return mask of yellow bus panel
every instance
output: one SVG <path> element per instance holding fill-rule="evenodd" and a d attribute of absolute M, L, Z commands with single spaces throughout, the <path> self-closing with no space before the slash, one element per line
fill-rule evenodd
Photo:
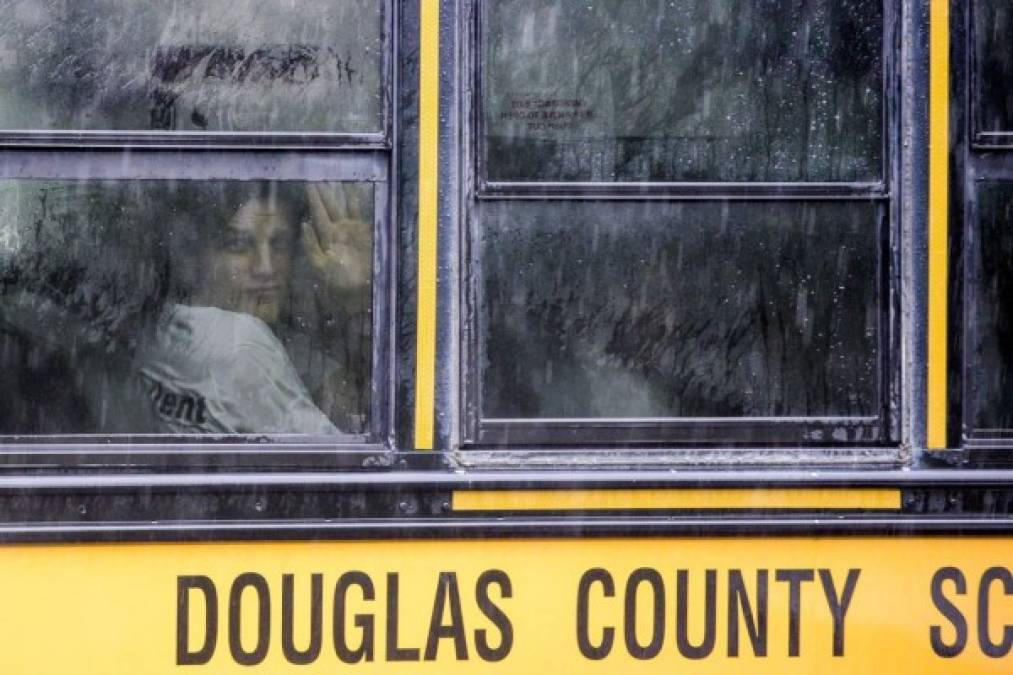
<path fill-rule="evenodd" d="M 741 673 L 789 675 L 800 673 L 1010 673 L 1013 667 L 1013 540 L 978 538 L 856 538 L 722 539 L 636 539 L 99 545 L 77 546 L 11 546 L 3 549 L 0 672 L 97 674 L 228 673 L 600 673 Z"/>

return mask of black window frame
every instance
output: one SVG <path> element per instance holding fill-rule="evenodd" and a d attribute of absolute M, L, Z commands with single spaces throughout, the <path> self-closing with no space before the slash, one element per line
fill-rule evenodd
<path fill-rule="evenodd" d="M 976 331 L 979 319 L 975 314 L 975 280 L 980 268 L 979 247 L 975 243 L 981 212 L 979 199 L 982 189 L 991 184 L 1013 185 L 1013 131 L 986 133 L 981 130 L 982 91 L 978 75 L 976 18 L 980 0 L 967 3 L 951 3 L 951 51 L 953 60 L 951 90 L 950 258 L 954 261 L 950 297 L 950 314 L 954 319 L 950 332 L 952 338 L 948 374 L 949 433 L 948 446 L 958 450 L 964 461 L 1008 465 L 1013 459 L 1013 428 L 993 427 L 977 427 L 974 417 L 975 410 L 964 394 L 975 391 L 975 376 L 982 366 L 974 359 Z"/>
<path fill-rule="evenodd" d="M 966 132 L 973 150 L 992 150 L 1013 149 L 1013 128 L 1003 131 L 986 132 L 982 129 L 983 95 L 983 84 L 980 80 L 977 55 L 978 49 L 976 19 L 982 0 L 970 0 L 965 5 L 953 5 L 951 9 L 956 20 L 951 22 L 955 42 L 963 54 L 963 59 L 956 60 L 966 69 L 958 81 L 968 83 L 968 92 L 963 102 L 969 106 L 966 119 L 969 124 L 969 129 L 957 129 L 962 138 Z"/>
<path fill-rule="evenodd" d="M 693 447 L 767 450 L 786 446 L 825 450 L 828 457 L 848 448 L 867 448 L 870 463 L 893 455 L 901 437 L 901 330 L 900 245 L 900 185 L 900 28 L 902 0 L 883 0 L 883 94 L 882 178 L 872 183 L 729 182 L 631 183 L 489 182 L 485 177 L 483 162 L 482 59 L 482 3 L 492 0 L 471 0 L 463 6 L 460 30 L 465 43 L 462 65 L 462 165 L 460 317 L 459 407 L 460 461 L 467 463 L 499 462 L 494 453 L 517 447 L 536 451 L 558 463 L 580 454 L 569 451 L 598 447 L 627 448 L 627 462 L 642 451 L 645 462 L 694 461 Z M 880 415 L 857 423 L 869 434 L 851 442 L 834 443 L 831 431 L 836 420 L 829 418 L 733 418 L 721 419 L 687 418 L 604 420 L 542 418 L 499 420 L 484 418 L 481 409 L 481 350 L 478 320 L 481 267 L 476 243 L 483 204 L 493 200 L 551 200 L 779 201 L 827 201 L 868 200 L 884 204 L 886 222 L 879 225 L 880 285 Z M 657 453 L 659 447 L 688 450 L 687 460 L 678 460 L 679 452 Z M 536 461 L 527 453 L 519 462 Z"/>
<path fill-rule="evenodd" d="M 417 17 L 393 0 L 383 0 L 378 13 L 382 26 L 382 129 L 373 133 L 93 131 L 0 131 L 0 179 L 221 180 L 343 181 L 369 182 L 374 188 L 371 365 L 369 429 L 363 434 L 333 437 L 250 435 L 211 436 L 131 435 L 103 436 L 72 434 L 57 436 L 0 435 L 0 471 L 29 469 L 159 471 L 349 470 L 389 466 L 395 445 L 395 399 L 401 394 L 398 378 L 403 377 L 405 354 L 394 349 L 398 327 L 397 304 L 405 285 L 399 265 L 401 193 L 418 179 L 401 169 L 402 135 L 410 139 L 417 133 L 410 127 L 402 128 L 401 96 L 408 96 L 418 86 L 411 82 L 411 69 L 402 67 L 400 52 L 417 49 Z"/>

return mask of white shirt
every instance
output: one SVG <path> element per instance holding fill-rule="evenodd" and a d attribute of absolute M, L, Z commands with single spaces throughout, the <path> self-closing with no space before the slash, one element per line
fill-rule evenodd
<path fill-rule="evenodd" d="M 264 322 L 251 316 L 209 307 L 170 305 L 156 325 L 145 331 L 132 355 L 110 345 L 101 332 L 45 298 L 29 291 L 0 296 L 0 321 L 37 344 L 64 353 L 75 372 L 74 390 L 84 397 L 99 433 L 140 435 L 149 434 L 294 434 L 332 437 L 342 433 L 314 404 L 283 346 Z M 66 429 L 65 433 L 80 433 L 79 429 Z"/>
<path fill-rule="evenodd" d="M 332 435 L 341 433 L 316 406 L 296 372 L 283 346 L 264 322 L 249 315 L 208 307 L 176 305 L 169 309 L 156 329 L 140 343 L 136 356 L 137 371 L 151 407 L 158 433 L 185 434 L 249 434 L 254 433 Z"/>

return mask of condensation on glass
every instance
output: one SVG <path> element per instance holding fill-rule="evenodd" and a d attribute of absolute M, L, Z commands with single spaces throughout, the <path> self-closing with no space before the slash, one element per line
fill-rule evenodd
<path fill-rule="evenodd" d="M 325 436 L 365 433 L 369 424 L 370 397 L 374 190 L 372 184 L 287 181 L 65 181 L 24 179 L 0 182 L 0 365 L 5 395 L 0 396 L 0 434 L 116 434 L 147 435 L 295 434 Z"/>
<path fill-rule="evenodd" d="M 0 7 L 0 130 L 26 130 L 242 132 L 315 132 L 362 133 L 382 131 L 383 83 L 382 79 L 383 3 L 363 0 L 332 2 L 325 0 L 7 0 Z"/>
<path fill-rule="evenodd" d="M 884 23 L 883 0 L 813 0 L 809 2 L 771 2 L 767 0 L 607 0 L 596 2 L 559 2 L 547 0 L 487 0 L 481 3 L 481 159 L 485 181 L 602 181 L 874 182 L 883 179 Z"/>
<path fill-rule="evenodd" d="M 988 434 L 989 430 L 1013 430 L 1013 310 L 1013 182 L 989 182 L 979 185 L 976 207 L 977 218 L 971 229 L 969 300 L 966 323 L 968 352 L 965 367 L 965 403 L 968 407 L 969 431 Z"/>
<path fill-rule="evenodd" d="M 715 203 L 487 202 L 478 238 L 481 410 L 484 418 L 854 417 L 878 416 L 883 399 L 880 390 L 882 317 L 879 243 L 884 214 L 881 203 L 857 201 L 833 203 Z"/>

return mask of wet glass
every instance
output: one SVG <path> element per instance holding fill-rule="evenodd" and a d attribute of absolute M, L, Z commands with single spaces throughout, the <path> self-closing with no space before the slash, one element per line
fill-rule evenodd
<path fill-rule="evenodd" d="M 1010 37 L 1013 33 L 1013 8 L 1007 0 L 977 0 L 974 4 L 975 63 L 977 111 L 977 131 L 984 134 L 993 133 L 1013 132 L 1013 46 L 1010 42 Z"/>
<path fill-rule="evenodd" d="M 281 181 L 75 181 L 9 180 L 0 183 L 0 370 L 5 394 L 0 399 L 0 434 L 97 434 L 164 435 L 295 434 L 321 436 L 367 433 L 370 405 L 374 191 L 372 184 Z"/>
<path fill-rule="evenodd" d="M 768 0 L 605 0 L 597 2 L 557 2 L 550 0 L 488 0 L 481 3 L 481 175 L 488 181 L 526 181 L 873 182 L 882 179 L 884 112 L 883 0 L 815 0 L 804 2 L 772 2 Z"/>
<path fill-rule="evenodd" d="M 30 130 L 216 132 L 311 132 L 362 133 L 382 131 L 382 32 L 384 3 L 361 0 L 334 2 L 323 0 L 5 0 L 0 5 L 0 130 Z"/>
<path fill-rule="evenodd" d="M 885 213 L 876 202 L 733 203 L 525 202 L 485 202 L 478 238 L 478 354 L 481 376 L 479 405 L 482 418 L 645 418 L 874 416 L 880 413 L 881 341 L 883 318 L 879 248 Z"/>
<path fill-rule="evenodd" d="M 971 266 L 967 330 L 969 351 L 965 377 L 965 400 L 970 407 L 969 416 L 973 430 L 1000 429 L 1013 429 L 1013 318 L 1013 183 L 990 182 L 981 185 L 978 195 L 976 227 L 972 232 L 971 253 L 977 264 Z"/>

